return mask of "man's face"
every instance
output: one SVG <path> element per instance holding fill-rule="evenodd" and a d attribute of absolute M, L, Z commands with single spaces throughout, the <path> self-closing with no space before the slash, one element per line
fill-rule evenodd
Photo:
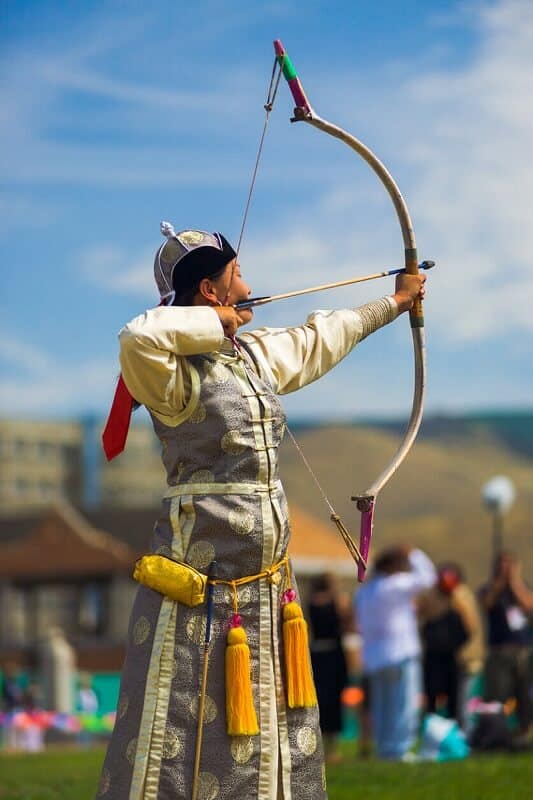
<path fill-rule="evenodd" d="M 221 301 L 222 305 L 229 306 L 245 301 L 251 296 L 251 289 L 247 283 L 243 279 L 240 266 L 236 259 L 234 259 L 226 265 L 224 273 L 220 277 L 213 281 L 213 285 L 216 291 L 218 299 Z M 252 308 L 238 312 L 244 323 L 249 322 L 253 316 Z"/>
<path fill-rule="evenodd" d="M 509 554 L 502 554 L 499 558 L 497 564 L 497 574 L 501 575 L 502 577 L 509 578 L 510 573 L 513 562 L 513 557 Z"/>

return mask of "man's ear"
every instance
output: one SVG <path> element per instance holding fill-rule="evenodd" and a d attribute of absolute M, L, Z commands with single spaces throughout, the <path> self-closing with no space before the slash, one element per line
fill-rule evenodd
<path fill-rule="evenodd" d="M 219 305 L 219 300 L 215 291 L 212 281 L 208 278 L 202 278 L 198 286 L 198 292 L 204 300 L 206 300 L 208 304 L 213 305 Z"/>

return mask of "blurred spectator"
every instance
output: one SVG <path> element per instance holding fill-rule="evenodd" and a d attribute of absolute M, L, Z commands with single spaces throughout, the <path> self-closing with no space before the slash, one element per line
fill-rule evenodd
<path fill-rule="evenodd" d="M 86 673 L 80 673 L 80 684 L 78 694 L 78 699 L 77 703 L 79 711 L 84 714 L 96 714 L 98 711 L 98 698 L 92 686 L 92 680 L 90 674 Z"/>
<path fill-rule="evenodd" d="M 466 703 L 473 681 L 482 669 L 484 656 L 483 633 L 481 619 L 475 596 L 464 581 L 462 571 L 457 564 L 447 563 L 439 566 L 437 585 L 421 594 L 418 603 L 422 639 L 424 647 L 423 665 L 424 669 L 424 686 L 427 710 L 432 713 L 440 709 L 439 700 L 444 698 L 444 709 L 448 717 L 457 719 L 462 727 L 467 726 Z"/>
<path fill-rule="evenodd" d="M 81 727 L 78 737 L 78 745 L 83 748 L 90 746 L 93 741 L 93 736 L 90 729 L 84 727 L 84 722 L 83 717 L 90 717 L 97 714 L 99 705 L 97 696 L 92 686 L 92 680 L 90 674 L 84 672 L 80 674 L 80 682 L 77 699 L 77 709 L 82 716 Z"/>
<path fill-rule="evenodd" d="M 347 683 L 347 664 L 342 642 L 343 634 L 353 629 L 353 619 L 349 598 L 338 591 L 334 576 L 323 574 L 314 578 L 311 584 L 311 592 L 309 606 L 309 616 L 312 628 L 311 657 L 320 713 L 320 725 L 323 736 L 326 763 L 338 763 L 342 758 L 338 748 L 338 738 L 342 728 L 342 714 L 341 693 Z"/>
<path fill-rule="evenodd" d="M 516 712 L 519 724 L 518 734 L 523 737 L 527 737 L 532 718 L 532 704 L 529 685 L 531 676 L 529 638 L 529 623 L 528 616 L 533 612 L 533 594 L 525 584 L 522 576 L 520 563 L 509 551 L 503 551 L 496 557 L 492 575 L 488 581 L 480 590 L 480 601 L 487 615 L 488 643 L 489 650 L 484 673 L 485 683 L 484 696 L 486 700 L 494 700 L 504 703 L 513 697 L 516 702 Z"/>
<path fill-rule="evenodd" d="M 407 760 L 417 734 L 419 721 L 419 700 L 422 690 L 421 663 L 421 650 L 414 599 L 417 594 L 435 584 L 436 574 L 433 564 L 421 550 L 396 546 L 385 550 L 376 558 L 373 575 L 355 594 L 355 604 L 357 624 L 362 636 L 364 668 L 370 684 L 370 704 L 373 734 L 378 756 L 390 760 Z"/>
<path fill-rule="evenodd" d="M 469 727 L 468 701 L 482 673 L 486 655 L 485 634 L 478 601 L 474 593 L 465 581 L 461 569 L 455 565 L 458 582 L 452 590 L 452 600 L 453 608 L 460 614 L 469 637 L 459 649 L 456 655 L 459 671 L 459 679 L 457 709 L 457 719 L 461 727 L 468 733 Z"/>
<path fill-rule="evenodd" d="M 2 707 L 7 712 L 11 712 L 20 709 L 23 704 L 23 692 L 17 680 L 17 670 L 15 665 L 10 662 L 6 666 L 3 672 L 2 681 Z"/>
<path fill-rule="evenodd" d="M 372 746 L 372 729 L 370 699 L 370 682 L 367 674 L 363 672 L 360 683 L 361 689 L 363 693 L 363 697 L 359 707 L 359 755 L 362 759 L 371 756 Z"/>
<path fill-rule="evenodd" d="M 23 706 L 23 691 L 19 684 L 17 677 L 17 669 L 14 663 L 9 662 L 4 668 L 2 678 L 2 708 L 7 714 L 4 724 L 4 746 L 9 751 L 16 751 L 23 748 L 18 728 L 13 724 L 14 718 L 16 713 L 20 712 Z"/>
<path fill-rule="evenodd" d="M 23 704 L 24 710 L 21 722 L 22 730 L 22 747 L 27 752 L 39 752 L 43 750 L 44 746 L 44 727 L 42 715 L 42 698 L 40 689 L 37 683 L 30 682 L 25 690 L 23 698 Z"/>

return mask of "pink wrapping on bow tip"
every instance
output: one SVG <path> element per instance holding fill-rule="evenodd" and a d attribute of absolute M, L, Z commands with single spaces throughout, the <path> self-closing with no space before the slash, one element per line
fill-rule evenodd
<path fill-rule="evenodd" d="M 374 505 L 375 505 L 374 500 L 372 500 L 369 505 L 369 509 L 361 512 L 360 536 L 359 549 L 362 557 L 368 564 L 368 558 L 372 533 Z M 366 573 L 366 569 L 360 562 L 358 565 L 358 581 L 363 583 Z"/>

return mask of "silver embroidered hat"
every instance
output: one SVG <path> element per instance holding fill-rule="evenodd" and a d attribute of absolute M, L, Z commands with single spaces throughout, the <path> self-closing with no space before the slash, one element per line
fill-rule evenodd
<path fill-rule="evenodd" d="M 225 267 L 237 254 L 222 234 L 195 230 L 187 230 L 176 233 L 171 223 L 163 221 L 160 226 L 161 232 L 167 239 L 157 251 L 154 262 L 154 276 L 162 301 L 171 306 L 176 295 L 194 287 L 204 277 L 210 277 Z"/>

